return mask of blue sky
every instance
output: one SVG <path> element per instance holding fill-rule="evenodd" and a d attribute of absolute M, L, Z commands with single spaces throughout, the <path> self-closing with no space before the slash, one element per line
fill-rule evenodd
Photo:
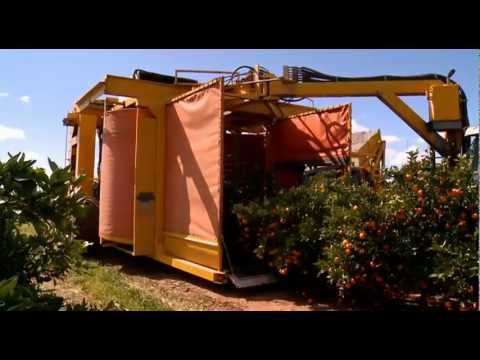
<path fill-rule="evenodd" d="M 411 75 L 427 73 L 446 74 L 452 68 L 457 69 L 454 78 L 464 89 L 469 101 L 469 117 L 472 124 L 478 124 L 478 79 L 478 65 L 479 55 L 477 50 L 242 50 L 183 50 L 0 50 L 0 159 L 5 159 L 8 152 L 25 151 L 30 158 L 38 159 L 39 165 L 45 165 L 47 155 L 63 166 L 65 155 L 65 129 L 61 122 L 66 113 L 71 110 L 74 101 L 108 73 L 129 77 L 136 68 L 173 75 L 176 68 L 231 70 L 239 66 L 260 64 L 277 74 L 281 74 L 283 65 L 307 66 L 329 74 L 344 76 L 364 76 L 390 74 L 395 75 Z M 387 157 L 388 164 L 400 164 L 405 158 L 405 150 L 411 146 L 423 145 L 416 134 L 376 98 L 324 98 L 315 100 L 315 106 L 325 106 L 352 101 L 355 129 L 381 129 L 383 135 L 388 140 Z M 405 99 L 418 113 L 427 119 L 427 100 L 421 96 Z"/>

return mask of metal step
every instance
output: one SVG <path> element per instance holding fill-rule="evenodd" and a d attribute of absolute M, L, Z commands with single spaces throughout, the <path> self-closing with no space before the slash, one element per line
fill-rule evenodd
<path fill-rule="evenodd" d="M 272 273 L 264 273 L 262 274 L 243 276 L 235 274 L 229 275 L 227 276 L 236 288 L 246 288 L 259 286 L 271 284 L 278 282 L 279 279 Z"/>
<path fill-rule="evenodd" d="M 132 245 L 122 244 L 104 240 L 101 245 L 103 247 L 109 247 L 114 248 L 130 255 L 135 255 L 133 250 L 133 246 Z"/>

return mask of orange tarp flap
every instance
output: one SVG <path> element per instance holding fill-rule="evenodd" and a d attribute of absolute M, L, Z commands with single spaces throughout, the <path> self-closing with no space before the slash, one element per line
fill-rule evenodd
<path fill-rule="evenodd" d="M 144 111 L 136 108 L 130 108 L 106 112 L 103 128 L 102 159 L 100 172 L 101 180 L 99 214 L 99 236 L 121 242 L 132 243 L 133 236 L 134 189 L 135 163 L 136 123 L 139 117 L 144 116 Z"/>
<path fill-rule="evenodd" d="M 165 167 L 165 231 L 186 235 L 193 235 L 204 239 L 217 241 L 221 234 L 222 169 L 222 161 L 223 107 L 222 102 L 223 82 L 218 81 L 205 88 L 185 97 L 168 104 L 166 110 L 166 144 Z"/>
<path fill-rule="evenodd" d="M 272 127 L 268 149 L 268 160 L 269 166 L 281 163 L 287 163 L 317 161 L 326 164 L 340 165 L 345 164 L 351 153 L 351 104 L 346 104 L 326 109 L 301 114 L 279 121 Z"/>

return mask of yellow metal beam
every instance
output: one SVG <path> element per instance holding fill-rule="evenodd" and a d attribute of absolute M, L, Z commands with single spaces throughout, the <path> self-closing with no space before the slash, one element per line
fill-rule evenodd
<path fill-rule="evenodd" d="M 288 96 L 303 97 L 365 97 L 374 96 L 379 98 L 383 102 L 406 123 L 410 127 L 439 153 L 444 156 L 450 155 L 455 152 L 447 142 L 433 130 L 428 128 L 424 120 L 399 98 L 399 96 L 426 96 L 433 85 L 441 85 L 444 83 L 439 80 L 402 80 L 380 81 L 357 81 L 323 82 L 291 83 L 279 79 L 263 84 L 268 88 L 267 95 L 261 100 L 274 100 L 279 98 Z M 241 93 L 246 96 L 254 96 L 258 93 L 256 87 L 252 87 L 238 86 L 240 87 L 230 89 L 230 93 Z M 457 140 L 461 136 L 455 136 Z M 452 144 L 456 141 L 452 139 Z M 241 105 L 241 107 L 249 105 Z"/>
<path fill-rule="evenodd" d="M 135 98 L 142 97 L 148 97 L 157 94 L 158 96 L 158 91 L 162 89 L 168 91 L 174 89 L 181 89 L 180 93 L 190 90 L 194 84 L 179 84 L 173 85 L 144 80 L 139 80 L 111 75 L 107 75 L 104 81 L 98 83 L 84 94 L 81 98 L 76 101 L 74 108 L 74 112 L 82 112 L 96 103 L 98 98 L 105 94 Z"/>
<path fill-rule="evenodd" d="M 90 103 L 94 101 L 104 93 L 105 87 L 105 83 L 103 82 L 99 82 L 79 99 L 75 104 L 74 110 L 77 112 L 80 112 L 90 105 Z"/>
<path fill-rule="evenodd" d="M 439 134 L 429 129 L 423 119 L 412 109 L 394 93 L 390 92 L 385 92 L 378 95 L 379 99 L 395 113 L 411 128 L 439 153 L 443 156 L 447 156 L 450 155 L 450 147 L 446 140 L 442 138 Z"/>
<path fill-rule="evenodd" d="M 161 94 L 180 94 L 190 90 L 193 86 L 193 84 L 179 84 L 175 85 L 143 80 L 139 80 L 128 78 L 111 75 L 107 75 L 104 82 L 105 86 L 104 91 L 105 94 L 135 98 L 152 98 L 157 97 Z"/>
<path fill-rule="evenodd" d="M 97 116 L 86 114 L 79 114 L 79 125 L 77 137 L 77 148 L 75 176 L 85 175 L 85 179 L 82 184 L 82 189 L 87 196 L 93 196 L 93 183 L 94 171 L 95 151 L 96 129 Z"/>
<path fill-rule="evenodd" d="M 271 116 L 273 111 L 276 111 L 276 115 L 282 118 L 302 113 L 307 111 L 311 111 L 312 107 L 305 106 L 301 105 L 289 104 L 282 104 L 266 101 L 261 100 L 253 101 L 249 101 L 239 100 L 237 101 L 230 101 L 225 104 L 225 110 L 234 112 L 236 111 L 240 111 L 243 113 L 249 113 L 268 116 Z M 269 110 L 269 103 L 276 107 L 275 110 Z"/>
<path fill-rule="evenodd" d="M 322 82 L 300 83 L 287 83 L 280 80 L 268 82 L 269 92 L 270 96 L 280 97 L 287 96 L 310 97 L 345 97 L 368 96 L 377 96 L 381 93 L 391 93 L 402 96 L 426 96 L 427 92 L 432 85 L 439 84 L 444 84 L 439 80 L 406 80 L 384 81 L 362 81 Z"/>
<path fill-rule="evenodd" d="M 79 113 L 74 112 L 72 113 L 68 113 L 66 117 L 64 118 L 63 123 L 63 124 L 67 126 L 71 126 L 78 125 L 79 117 Z"/>

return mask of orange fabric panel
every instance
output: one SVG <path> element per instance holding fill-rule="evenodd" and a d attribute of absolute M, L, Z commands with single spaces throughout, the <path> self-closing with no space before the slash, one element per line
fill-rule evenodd
<path fill-rule="evenodd" d="M 99 233 L 100 237 L 117 239 L 119 242 L 132 243 L 133 239 L 134 187 L 134 179 L 136 135 L 136 125 L 139 116 L 143 116 L 144 110 L 133 108 L 124 109 L 107 112 L 104 118 L 103 129 L 102 157 L 100 173 L 101 179 L 99 214 Z"/>
<path fill-rule="evenodd" d="M 279 163 L 318 161 L 328 164 L 345 164 L 351 153 L 351 105 L 347 104 L 323 110 L 301 114 L 278 122 L 272 127 L 270 137 L 270 144 L 268 147 L 268 161 L 270 167 Z"/>
<path fill-rule="evenodd" d="M 221 205 L 223 188 L 222 184 L 223 138 L 223 107 L 222 103 L 223 83 L 219 81 L 186 97 L 175 101 L 167 105 L 166 112 L 166 142 L 165 165 L 165 231 L 193 235 L 204 239 L 217 241 L 221 235 Z"/>

